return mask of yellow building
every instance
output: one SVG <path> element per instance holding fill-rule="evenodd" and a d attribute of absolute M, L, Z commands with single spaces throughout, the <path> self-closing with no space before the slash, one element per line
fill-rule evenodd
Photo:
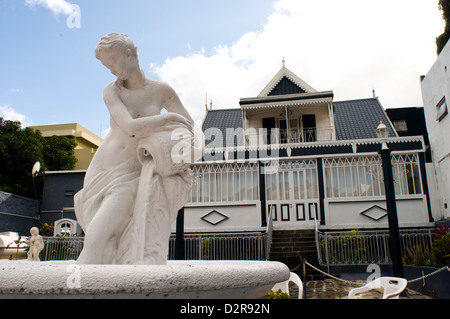
<path fill-rule="evenodd" d="M 102 138 L 77 123 L 72 123 L 70 124 L 44 125 L 45 126 L 31 126 L 32 129 L 41 131 L 41 132 L 44 137 L 59 136 L 65 136 L 74 139 L 77 145 L 74 150 L 75 155 L 78 161 L 75 166 L 75 170 L 86 170 L 88 167 L 96 151 L 103 140 Z"/>

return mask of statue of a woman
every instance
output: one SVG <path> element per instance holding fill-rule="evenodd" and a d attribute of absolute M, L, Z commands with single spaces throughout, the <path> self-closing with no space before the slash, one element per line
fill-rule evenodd
<path fill-rule="evenodd" d="M 27 254 L 28 258 L 26 258 L 30 261 L 40 261 L 39 255 L 42 250 L 43 250 L 44 246 L 43 240 L 41 236 L 39 234 L 39 230 L 37 227 L 33 227 L 29 230 L 31 235 L 29 239 L 29 250 Z"/>
<path fill-rule="evenodd" d="M 90 264 L 165 264 L 167 260 L 169 236 L 178 211 L 187 202 L 191 187 L 190 163 L 202 157 L 203 135 L 181 102 L 174 90 L 167 84 L 146 77 L 139 65 L 137 48 L 127 35 L 112 33 L 102 38 L 96 49 L 96 56 L 118 79 L 104 87 L 104 100 L 110 112 L 110 132 L 98 149 L 90 165 L 85 177 L 83 189 L 75 195 L 75 211 L 77 218 L 85 233 L 84 248 L 76 262 Z M 168 112 L 160 114 L 163 107 Z"/>

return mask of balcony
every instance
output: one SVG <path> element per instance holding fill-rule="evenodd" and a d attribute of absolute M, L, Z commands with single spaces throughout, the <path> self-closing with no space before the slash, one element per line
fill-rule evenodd
<path fill-rule="evenodd" d="M 323 129 L 311 128 L 301 130 L 299 129 L 278 129 L 278 128 L 267 130 L 269 129 L 260 128 L 258 129 L 250 128 L 246 130 L 245 139 L 246 146 L 266 145 L 289 144 L 309 143 L 335 140 L 335 134 L 332 128 Z"/>

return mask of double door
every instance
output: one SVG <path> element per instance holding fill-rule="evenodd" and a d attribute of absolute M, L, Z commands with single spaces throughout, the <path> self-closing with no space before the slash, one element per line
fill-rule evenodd
<path fill-rule="evenodd" d="M 277 229 L 290 228 L 300 229 L 314 227 L 314 221 L 319 219 L 318 208 L 319 203 L 318 196 L 317 171 L 315 161 L 293 161 L 289 162 L 282 162 L 278 170 L 274 173 L 266 176 L 266 188 L 267 212 L 271 213 L 273 224 Z"/>
<path fill-rule="evenodd" d="M 272 219 L 275 229 L 310 229 L 314 228 L 314 219 L 319 223 L 318 218 L 318 202 L 314 201 L 308 201 L 306 202 L 290 202 L 268 203 L 268 211 L 272 213 Z"/>

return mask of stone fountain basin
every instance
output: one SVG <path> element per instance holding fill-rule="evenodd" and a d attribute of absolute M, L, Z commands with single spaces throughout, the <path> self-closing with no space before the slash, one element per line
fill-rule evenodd
<path fill-rule="evenodd" d="M 59 261 L 33 262 L 25 260 L 17 261 L 0 261 L 0 298 L 138 298 L 161 299 L 247 299 L 264 298 L 275 284 L 289 279 L 290 272 L 287 266 L 282 263 L 269 261 L 169 261 L 167 265 L 80 265 L 73 261 Z"/>

